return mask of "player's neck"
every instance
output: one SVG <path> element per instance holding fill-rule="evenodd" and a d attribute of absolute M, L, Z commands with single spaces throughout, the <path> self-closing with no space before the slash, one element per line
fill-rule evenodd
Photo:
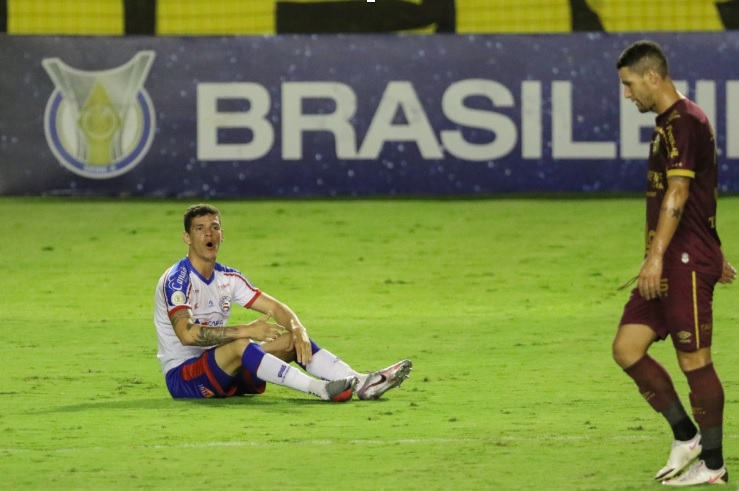
<path fill-rule="evenodd" d="M 210 279 L 212 275 L 215 268 L 215 260 L 209 260 L 201 258 L 191 253 L 187 255 L 190 262 L 194 268 L 202 277 L 206 279 Z"/>
<path fill-rule="evenodd" d="M 671 81 L 665 81 L 665 87 L 661 89 L 658 93 L 659 94 L 655 101 L 656 103 L 654 107 L 657 114 L 661 114 L 668 110 L 673 105 L 684 97 L 675 87 Z"/>

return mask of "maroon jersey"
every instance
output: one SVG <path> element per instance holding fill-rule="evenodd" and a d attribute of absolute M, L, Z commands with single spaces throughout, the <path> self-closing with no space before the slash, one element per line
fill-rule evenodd
<path fill-rule="evenodd" d="M 664 256 L 664 268 L 687 268 L 697 271 L 720 275 L 722 270 L 723 258 L 720 246 L 720 240 L 716 229 L 717 189 L 718 170 L 716 145 L 712 128 L 706 116 L 697 104 L 687 99 L 681 99 L 666 111 L 657 116 L 648 162 L 646 247 L 648 251 L 657 226 L 660 211 L 667 187 L 667 177 L 682 176 L 691 178 L 690 191 L 681 220 Z"/>

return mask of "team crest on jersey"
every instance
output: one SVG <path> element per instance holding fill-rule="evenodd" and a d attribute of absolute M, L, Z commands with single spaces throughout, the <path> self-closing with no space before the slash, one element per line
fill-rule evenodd
<path fill-rule="evenodd" d="M 225 314 L 229 313 L 231 309 L 231 297 L 227 296 L 223 296 L 220 300 L 220 307 L 221 311 Z"/>
<path fill-rule="evenodd" d="M 172 305 L 180 305 L 185 304 L 186 300 L 186 297 L 184 293 L 180 291 L 176 291 L 170 296 L 170 301 Z"/>
<path fill-rule="evenodd" d="M 41 63 L 56 87 L 47 104 L 44 120 L 47 143 L 58 161 L 69 170 L 84 177 L 95 179 L 107 179 L 126 173 L 138 164 L 148 152 L 155 134 L 155 113 L 153 105 L 143 85 L 155 56 L 154 51 L 141 51 L 125 64 L 113 69 L 97 71 L 84 71 L 68 66 L 58 58 L 46 58 Z"/>

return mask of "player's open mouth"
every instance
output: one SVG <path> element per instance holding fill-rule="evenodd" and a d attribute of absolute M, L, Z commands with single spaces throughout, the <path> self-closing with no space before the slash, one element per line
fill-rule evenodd
<path fill-rule="evenodd" d="M 212 248 L 214 244 L 212 243 L 214 242 L 207 242 L 206 245 L 208 248 Z"/>

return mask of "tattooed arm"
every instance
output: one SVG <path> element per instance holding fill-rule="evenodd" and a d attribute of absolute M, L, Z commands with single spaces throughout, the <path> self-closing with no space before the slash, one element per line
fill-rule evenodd
<path fill-rule="evenodd" d="M 183 345 L 196 346 L 219 346 L 238 339 L 251 339 L 259 341 L 272 341 L 279 335 L 279 326 L 273 323 L 268 322 L 271 315 L 269 314 L 248 324 L 244 325 L 218 327 L 201 325 L 194 322 L 192 312 L 189 308 L 176 311 L 170 319 L 175 332 Z"/>
<path fill-rule="evenodd" d="M 638 285 L 641 295 L 648 300 L 660 297 L 660 287 L 663 265 L 663 257 L 678 227 L 688 198 L 691 179 L 687 177 L 674 176 L 668 178 L 668 186 L 663 200 L 656 230 L 650 244 L 648 252 L 639 274 Z"/>

